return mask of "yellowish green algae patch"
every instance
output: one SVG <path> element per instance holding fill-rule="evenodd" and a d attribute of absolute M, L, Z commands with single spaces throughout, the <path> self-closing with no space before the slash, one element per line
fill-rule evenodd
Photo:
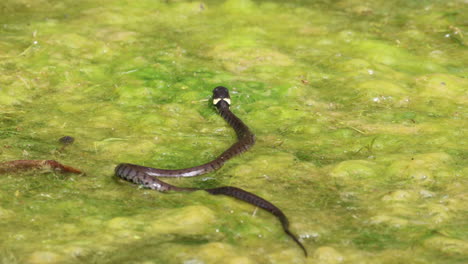
<path fill-rule="evenodd" d="M 0 263 L 324 263 L 465 263 L 467 256 L 467 174 L 468 97 L 466 31 L 466 3 L 460 0 L 446 1 L 264 1 L 242 0 L 214 1 L 109 1 L 4 0 L 0 5 L 0 160 L 35 159 L 54 159 L 84 170 L 84 175 L 59 175 L 46 170 L 0 174 Z M 230 198 L 213 196 L 203 192 L 162 194 L 120 181 L 113 176 L 113 168 L 121 161 L 155 167 L 173 169 L 194 166 L 212 160 L 235 141 L 235 135 L 209 103 L 212 89 L 219 85 L 230 87 L 234 111 L 256 133 L 257 143 L 250 151 L 230 161 L 220 171 L 191 179 L 170 179 L 171 184 L 202 188 L 231 185 L 256 193 L 280 207 L 290 219 L 292 229 L 310 252 L 306 260 L 299 248 L 284 234 L 278 221 L 268 213 Z M 75 143 L 62 151 L 57 139 L 66 135 L 75 137 Z"/>

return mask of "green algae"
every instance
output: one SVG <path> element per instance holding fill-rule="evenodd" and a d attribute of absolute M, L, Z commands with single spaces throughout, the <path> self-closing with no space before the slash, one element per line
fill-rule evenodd
<path fill-rule="evenodd" d="M 0 178 L 0 262 L 5 263 L 436 263 L 462 263 L 466 256 L 467 112 L 466 31 L 462 15 L 467 11 L 463 1 L 251 1 L 101 1 L 7 0 L 0 3 L 0 152 L 2 160 L 29 159 L 55 159 L 82 169 L 87 175 L 65 176 L 46 171 L 4 174 Z M 232 110 L 252 128 L 258 140 L 254 148 L 229 162 L 218 172 L 191 179 L 170 179 L 171 184 L 204 188 L 226 185 L 237 186 L 262 196 L 282 208 L 290 219 L 292 231 L 297 233 L 309 251 L 308 260 L 283 232 L 277 220 L 268 213 L 230 198 L 213 196 L 203 192 L 162 194 L 119 181 L 112 176 L 115 164 L 125 162 L 170 169 L 194 166 L 211 160 L 235 141 L 235 134 L 216 113 L 209 101 L 211 91 L 217 84 L 229 87 L 232 94 Z M 75 143 L 61 152 L 57 139 L 66 135 L 76 137 Z"/>

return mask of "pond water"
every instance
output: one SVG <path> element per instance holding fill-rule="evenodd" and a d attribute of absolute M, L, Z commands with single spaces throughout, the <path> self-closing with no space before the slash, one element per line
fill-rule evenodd
<path fill-rule="evenodd" d="M 0 174 L 0 263 L 9 263 L 359 263 L 464 263 L 468 257 L 468 161 L 468 107 L 466 1 L 402 1 L 394 0 L 364 1 L 270 1 L 230 0 L 226 1 L 86 0 L 3 0 L 0 4 L 0 156 L 2 161 L 25 159 L 53 159 L 84 170 L 85 175 L 63 175 L 46 170 Z M 204 192 L 182 193 L 159 193 L 116 179 L 112 173 L 119 161 L 170 169 L 190 167 L 212 160 L 235 141 L 235 135 L 209 102 L 212 89 L 219 85 L 230 87 L 233 110 L 256 133 L 257 143 L 250 151 L 230 161 L 217 172 L 193 178 L 170 180 L 173 185 L 204 188 L 228 185 L 239 187 L 264 197 L 281 208 L 290 219 L 291 227 L 310 252 L 307 259 L 290 238 L 284 234 L 278 221 L 268 213 L 231 198 L 210 195 Z M 62 150 L 58 138 L 72 135 L 76 142 Z"/>

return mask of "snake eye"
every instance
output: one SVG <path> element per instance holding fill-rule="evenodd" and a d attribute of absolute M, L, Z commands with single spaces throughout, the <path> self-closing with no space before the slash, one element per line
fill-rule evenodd
<path fill-rule="evenodd" d="M 230 105 L 230 97 L 229 92 L 227 88 L 222 86 L 217 86 L 213 91 L 213 103 L 215 106 L 218 102 L 223 101 L 224 101 Z"/>

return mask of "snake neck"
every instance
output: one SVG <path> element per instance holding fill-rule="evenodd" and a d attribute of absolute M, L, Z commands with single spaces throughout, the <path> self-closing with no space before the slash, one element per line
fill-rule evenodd
<path fill-rule="evenodd" d="M 216 106 L 218 110 L 220 115 L 234 130 L 239 140 L 235 143 L 220 155 L 218 157 L 216 160 L 224 162 L 231 158 L 244 152 L 251 148 L 255 142 L 255 136 L 250 130 L 247 125 L 240 120 L 236 115 L 231 112 L 229 108 L 229 104 L 224 101 L 220 101 Z"/>
<path fill-rule="evenodd" d="M 250 130 L 247 125 L 246 125 L 235 115 L 231 112 L 228 104 L 224 101 L 221 101 L 216 105 L 220 115 L 234 130 L 239 140 L 243 139 L 244 137 L 248 137 L 253 136 L 253 134 Z"/>

